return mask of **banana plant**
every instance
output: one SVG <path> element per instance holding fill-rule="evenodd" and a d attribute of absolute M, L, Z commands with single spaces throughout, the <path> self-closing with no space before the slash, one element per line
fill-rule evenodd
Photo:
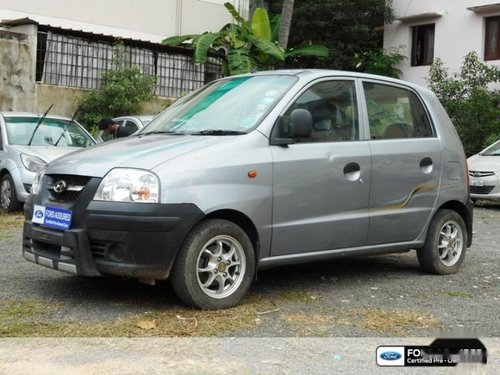
<path fill-rule="evenodd" d="M 206 32 L 202 34 L 195 34 L 171 37 L 164 39 L 161 43 L 172 46 L 186 45 L 194 47 L 194 63 L 205 63 L 211 52 L 224 52 L 222 71 L 223 75 L 235 75 L 260 70 L 271 70 L 279 63 L 284 62 L 287 58 L 297 56 L 328 57 L 328 50 L 325 46 L 309 45 L 292 49 L 284 49 L 277 41 L 276 26 L 279 30 L 279 18 L 275 18 L 271 24 L 266 8 L 256 8 L 250 21 L 245 20 L 231 3 L 226 2 L 224 5 L 236 22 L 227 24 L 218 32 Z"/>

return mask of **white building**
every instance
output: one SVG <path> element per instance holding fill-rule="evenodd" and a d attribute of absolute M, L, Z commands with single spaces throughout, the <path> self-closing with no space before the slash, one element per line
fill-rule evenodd
<path fill-rule="evenodd" d="M 386 25 L 384 33 L 384 48 L 403 47 L 400 52 L 408 57 L 399 67 L 403 72 L 403 79 L 423 85 L 427 85 L 426 81 L 430 65 L 435 58 L 440 58 L 451 72 L 456 72 L 463 62 L 464 55 L 474 50 L 481 59 L 490 64 L 500 65 L 500 2 L 480 0 L 393 0 L 393 6 L 396 19 L 391 25 Z"/>
<path fill-rule="evenodd" d="M 136 39 L 153 42 L 160 42 L 168 36 L 201 33 L 207 31 L 217 31 L 226 24 L 233 21 L 231 16 L 223 4 L 230 1 L 242 15 L 246 17 L 248 13 L 249 4 L 248 0 L 87 0 L 83 1 L 75 0 L 0 0 L 0 20 L 23 18 L 27 17 L 42 24 L 58 27 L 126 38 Z"/>

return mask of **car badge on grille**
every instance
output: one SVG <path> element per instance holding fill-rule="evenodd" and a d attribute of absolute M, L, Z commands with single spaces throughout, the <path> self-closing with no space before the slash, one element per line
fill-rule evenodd
<path fill-rule="evenodd" d="M 480 177 L 481 175 L 481 173 L 479 172 L 474 171 L 474 172 L 469 173 L 474 177 Z"/>
<path fill-rule="evenodd" d="M 65 191 L 67 187 L 67 183 L 63 180 L 58 180 L 54 185 L 54 191 L 57 193 L 61 193 Z"/>

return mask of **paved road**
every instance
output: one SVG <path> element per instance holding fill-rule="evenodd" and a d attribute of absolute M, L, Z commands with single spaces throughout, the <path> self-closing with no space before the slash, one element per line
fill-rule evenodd
<path fill-rule="evenodd" d="M 420 272 L 414 252 L 387 256 L 341 260 L 268 270 L 261 273 L 242 309 L 227 313 L 229 323 L 214 332 L 203 327 L 203 319 L 210 324 L 222 324 L 215 313 L 203 312 L 193 318 L 197 327 L 186 332 L 166 328 L 162 331 L 133 331 L 132 336 L 199 336 L 238 337 L 238 339 L 147 339 L 152 341 L 110 339 L 99 343 L 112 350 L 112 359 L 130 361 L 129 350 L 146 355 L 150 344 L 154 349 L 149 356 L 166 356 L 160 367 L 166 373 L 182 362 L 187 366 L 185 373 L 196 373 L 194 366 L 205 356 L 204 374 L 220 369 L 225 374 L 239 364 L 240 373 L 302 373 L 302 367 L 328 358 L 325 365 L 310 373 L 322 373 L 333 364 L 352 370 L 367 370 L 375 361 L 367 354 L 391 340 L 404 344 L 416 337 L 437 337 L 443 332 L 468 332 L 490 341 L 489 350 L 498 354 L 500 331 L 500 263 L 498 259 L 500 248 L 500 205 L 486 205 L 475 209 L 474 242 L 459 273 L 451 276 L 428 275 Z M 0 314 L 11 301 L 32 302 L 57 306 L 56 312 L 42 317 L 52 323 L 78 322 L 83 325 L 110 324 L 148 314 L 173 314 L 173 320 L 193 315 L 193 311 L 182 306 L 167 285 L 148 286 L 139 284 L 132 280 L 110 279 L 89 279 L 64 274 L 25 262 L 20 255 L 21 234 L 20 225 L 7 233 L 0 233 Z M 51 341 L 40 346 L 36 340 L 4 339 L 0 343 L 0 372 L 26 365 L 31 355 L 38 360 L 44 358 L 44 346 L 54 349 L 48 357 L 48 369 L 58 368 L 68 350 L 83 345 L 94 346 L 74 339 L 63 343 Z M 88 366 L 94 370 L 87 373 L 103 373 L 95 365 L 100 359 L 96 346 L 88 360 L 82 360 L 82 369 L 72 362 L 62 367 L 78 372 Z M 193 362 L 184 362 L 189 351 L 160 349 L 163 345 L 183 348 L 190 347 L 201 355 L 193 355 Z M 351 365 L 346 359 L 352 349 L 357 361 L 365 358 L 365 365 Z M 500 373 L 494 362 L 490 361 L 486 373 Z M 0 321 L 3 337 L 12 323 Z M 262 347 L 278 355 L 266 360 Z M 336 342 L 345 344 L 340 352 L 333 349 Z M 238 313 L 251 320 L 242 325 Z M 295 345 L 305 345 L 302 352 Z M 204 356 L 203 347 L 210 348 Z"/>

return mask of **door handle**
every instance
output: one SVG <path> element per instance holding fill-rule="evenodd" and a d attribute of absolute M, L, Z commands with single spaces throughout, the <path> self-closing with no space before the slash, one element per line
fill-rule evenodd
<path fill-rule="evenodd" d="M 350 181 L 358 181 L 358 179 L 360 183 L 364 183 L 362 179 L 360 179 L 361 173 L 361 168 L 359 164 L 354 162 L 350 162 L 344 166 L 343 172 L 346 178 Z"/>
<path fill-rule="evenodd" d="M 424 157 L 420 162 L 420 166 L 419 164 L 421 171 L 425 174 L 429 174 L 432 172 L 433 168 L 433 163 L 432 159 L 428 157 Z"/>

